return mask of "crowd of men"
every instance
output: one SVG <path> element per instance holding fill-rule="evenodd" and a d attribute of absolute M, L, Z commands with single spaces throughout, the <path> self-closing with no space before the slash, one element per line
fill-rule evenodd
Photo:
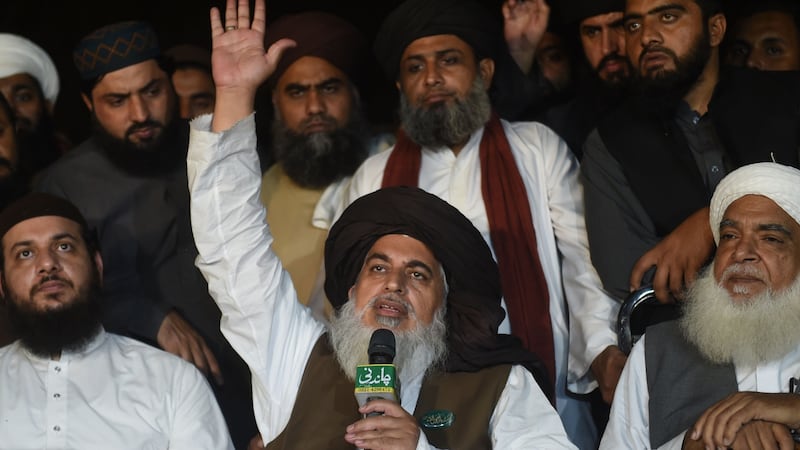
<path fill-rule="evenodd" d="M 303 11 L 267 21 L 265 0 L 230 0 L 210 10 L 211 49 L 187 43 L 162 50 L 155 28 L 143 21 L 114 22 L 77 41 L 72 57 L 93 132 L 74 145 L 59 129 L 52 111 L 60 92 L 59 74 L 48 53 L 26 37 L 0 32 L 0 435 L 3 448 L 542 448 L 589 449 L 792 448 L 800 427 L 800 291 L 800 10 L 792 0 L 580 0 L 549 4 L 544 0 L 505 0 L 498 12 L 475 0 L 405 0 L 384 17 L 373 41 L 349 21 L 328 11 Z M 381 327 L 395 334 L 397 392 L 361 403 L 353 393 L 359 366 L 370 363 L 371 335 Z M 658 301 L 643 316 L 647 330 L 628 356 L 618 347 L 616 326 L 621 302 L 641 286 L 652 286 Z M 395 124 L 374 124 L 364 110 L 368 64 L 377 64 L 399 98 Z M 270 120 L 266 134 L 256 118 Z"/>

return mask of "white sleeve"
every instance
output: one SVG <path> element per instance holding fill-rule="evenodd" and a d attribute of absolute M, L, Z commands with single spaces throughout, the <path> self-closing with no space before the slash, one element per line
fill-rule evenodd
<path fill-rule="evenodd" d="M 545 177 L 549 212 L 561 265 L 561 279 L 566 299 L 569 318 L 569 350 L 567 388 L 575 393 L 589 393 L 598 385 L 590 371 L 593 360 L 608 346 L 618 344 L 614 326 L 620 304 L 603 290 L 601 281 L 591 261 L 584 215 L 583 189 L 578 178 L 580 166 L 564 141 L 550 129 L 540 124 L 535 125 L 536 136 L 524 136 L 524 142 L 539 142 L 541 167 L 528 167 L 528 171 L 538 171 L 540 177 Z"/>
<path fill-rule="evenodd" d="M 261 173 L 257 154 L 254 115 L 247 117 L 223 133 L 209 133 L 211 118 L 208 114 L 192 121 L 187 165 L 190 191 L 192 228 L 199 253 L 196 263 L 208 282 L 209 291 L 222 312 L 221 331 L 252 371 L 255 417 L 264 442 L 270 442 L 285 428 L 291 413 L 308 356 L 323 328 L 299 302 L 289 276 L 272 250 L 272 239 L 265 218 L 265 211 L 260 201 Z"/>
<path fill-rule="evenodd" d="M 176 368 L 173 378 L 174 385 L 171 391 L 175 394 L 171 401 L 174 402 L 172 426 L 172 432 L 169 438 L 169 450 L 207 449 L 212 450 L 233 450 L 233 446 L 225 420 L 210 387 L 205 379 L 195 367 L 187 363 Z"/>
<path fill-rule="evenodd" d="M 608 423 L 599 448 L 601 450 L 634 449 L 650 448 L 649 413 L 649 393 L 647 382 L 645 355 L 645 334 L 634 346 L 621 375 L 612 404 Z M 684 433 L 680 434 L 659 448 L 661 450 L 681 450 Z"/>
<path fill-rule="evenodd" d="M 569 440 L 560 418 L 528 370 L 521 366 L 515 365 L 511 369 L 506 386 L 496 406 L 490 421 L 490 429 L 493 449 L 577 449 Z"/>

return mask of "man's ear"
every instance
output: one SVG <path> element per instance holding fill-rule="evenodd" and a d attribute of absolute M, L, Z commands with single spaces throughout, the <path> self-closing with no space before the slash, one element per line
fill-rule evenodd
<path fill-rule="evenodd" d="M 95 251 L 94 256 L 93 256 L 98 274 L 98 279 L 100 283 L 101 287 L 103 284 L 103 262 L 102 257 L 99 251 Z"/>
<path fill-rule="evenodd" d="M 710 18 L 708 23 L 710 38 L 710 45 L 713 47 L 718 47 L 723 40 L 726 32 L 727 27 L 727 23 L 725 15 L 721 13 L 715 15 Z"/>
<path fill-rule="evenodd" d="M 54 111 L 54 105 L 51 101 L 47 100 L 45 102 L 45 108 L 48 113 L 52 116 L 52 115 Z"/>
<path fill-rule="evenodd" d="M 81 97 L 84 103 L 89 111 L 93 111 L 93 105 L 91 100 L 86 94 L 82 93 L 81 92 Z"/>
<path fill-rule="evenodd" d="M 495 70 L 495 62 L 490 58 L 485 58 L 479 61 L 479 69 L 480 75 L 484 83 L 485 89 L 489 89 L 492 81 Z"/>

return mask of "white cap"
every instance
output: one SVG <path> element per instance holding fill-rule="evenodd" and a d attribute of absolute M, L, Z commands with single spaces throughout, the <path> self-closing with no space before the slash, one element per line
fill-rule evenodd
<path fill-rule="evenodd" d="M 37 80 L 41 87 L 44 97 L 54 106 L 59 92 L 59 76 L 55 65 L 49 55 L 40 47 L 28 39 L 17 35 L 6 33 L 0 33 L 0 77 L 6 77 L 17 74 L 27 73 Z"/>
<path fill-rule="evenodd" d="M 725 212 L 731 203 L 746 195 L 760 195 L 768 198 L 774 202 L 796 221 L 800 224 L 800 170 L 792 167 L 771 162 L 764 162 L 744 166 L 728 174 L 718 185 L 711 200 L 710 211 L 710 224 L 715 242 L 719 244 L 719 226 Z"/>

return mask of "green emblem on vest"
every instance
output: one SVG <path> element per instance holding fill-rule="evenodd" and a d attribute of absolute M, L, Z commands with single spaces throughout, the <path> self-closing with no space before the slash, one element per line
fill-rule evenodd
<path fill-rule="evenodd" d="M 453 412 L 445 410 L 431 410 L 424 415 L 420 421 L 423 428 L 444 428 L 449 427 L 455 422 L 455 415 Z"/>

